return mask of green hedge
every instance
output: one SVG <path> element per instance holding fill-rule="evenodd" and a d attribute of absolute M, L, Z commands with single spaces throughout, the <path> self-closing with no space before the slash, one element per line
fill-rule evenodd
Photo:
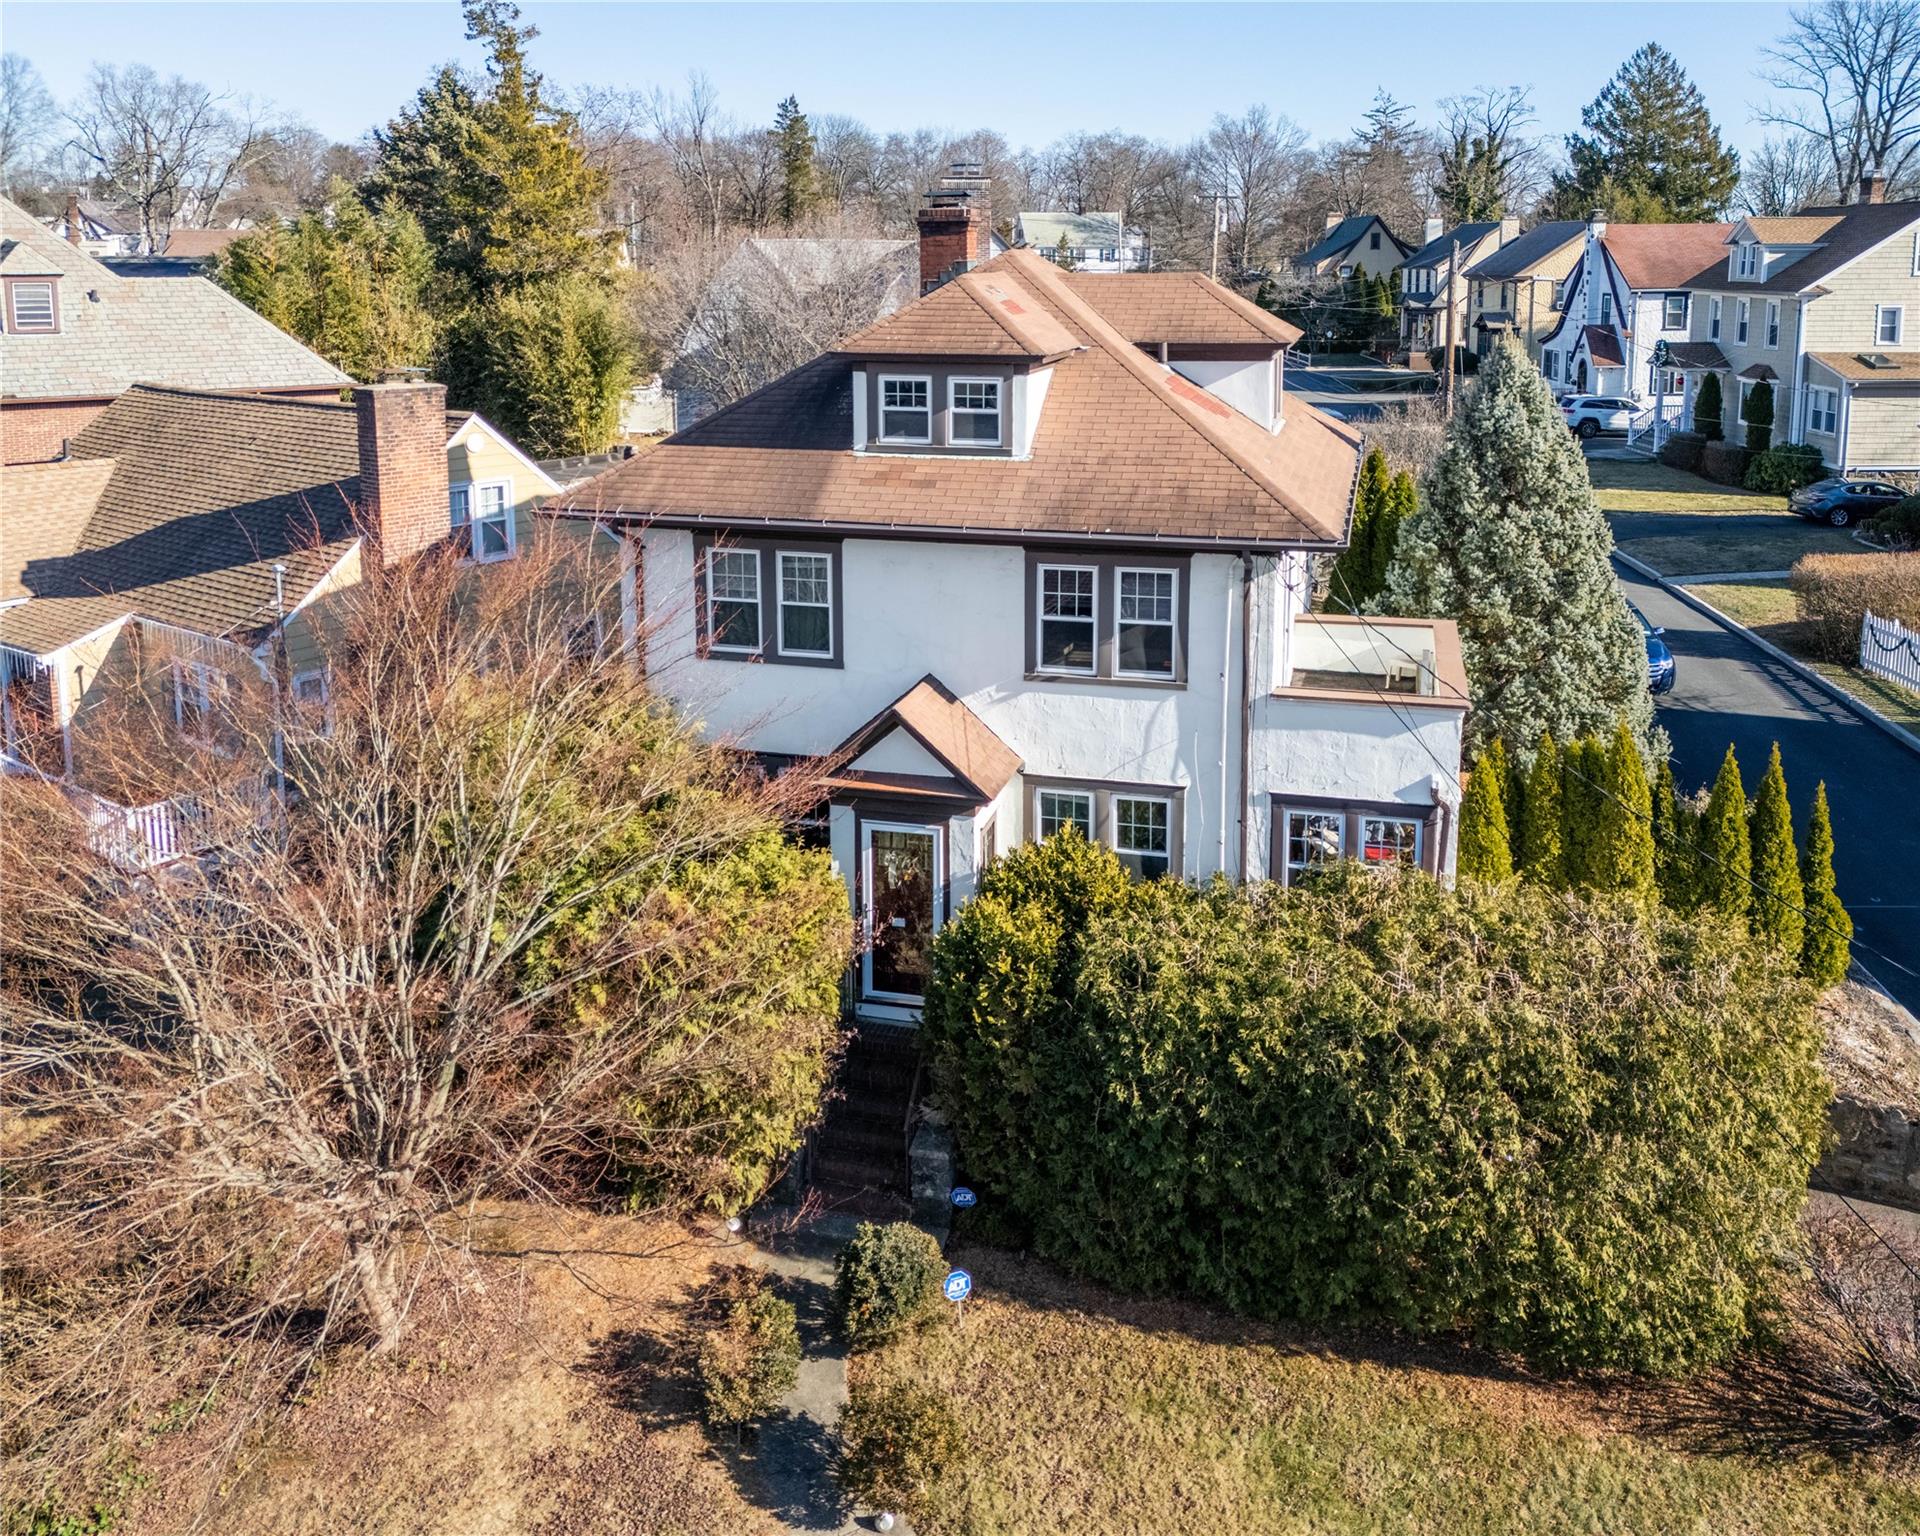
<path fill-rule="evenodd" d="M 1755 455 L 1748 468 L 1744 482 L 1747 489 L 1776 494 L 1789 494 L 1826 477 L 1829 473 L 1818 448 L 1808 443 L 1778 445 Z"/>
<path fill-rule="evenodd" d="M 1676 431 L 1669 436 L 1658 451 L 1658 458 L 1663 464 L 1696 473 L 1700 470 L 1706 439 L 1696 431 Z"/>
<path fill-rule="evenodd" d="M 1743 487 L 1752 456 L 1748 449 L 1737 444 L 1721 441 L 1707 441 L 1703 447 L 1700 471 L 1707 478 L 1729 486 Z"/>
<path fill-rule="evenodd" d="M 1005 854 L 940 938 L 924 1031 L 970 1179 L 1028 1229 L 1039 1252 L 1079 1273 L 1131 1291 L 1188 1294 L 1268 1317 L 1384 1319 L 1419 1332 L 1462 1328 L 1554 1367 L 1613 1365 L 1664 1372 L 1723 1355 L 1746 1333 L 1803 1198 L 1829 1101 L 1807 989 L 1780 964 L 1716 921 L 1683 919 L 1629 897 L 1578 898 L 1517 883 L 1451 892 L 1419 874 L 1385 880 L 1348 865 L 1295 888 L 1127 884 L 1106 852 L 1061 838 Z"/>

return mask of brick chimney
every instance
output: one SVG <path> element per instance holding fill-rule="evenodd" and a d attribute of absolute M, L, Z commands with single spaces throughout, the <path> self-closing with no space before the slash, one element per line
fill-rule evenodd
<path fill-rule="evenodd" d="M 75 246 L 81 245 L 83 240 L 77 194 L 70 190 L 67 199 L 64 215 L 66 226 L 66 239 Z"/>
<path fill-rule="evenodd" d="M 1886 178 L 1878 167 L 1869 167 L 1862 176 L 1859 188 L 1859 201 L 1864 204 L 1883 204 L 1886 197 Z"/>
<path fill-rule="evenodd" d="M 918 213 L 920 275 L 922 295 L 986 260 L 992 243 L 987 179 L 978 165 L 956 161 L 928 192 L 925 206 Z"/>
<path fill-rule="evenodd" d="M 376 566 L 389 567 L 418 554 L 449 536 L 450 523 L 445 386 L 433 383 L 399 382 L 358 386 L 354 389 L 359 461 L 359 520 L 368 546 L 377 553 Z"/>

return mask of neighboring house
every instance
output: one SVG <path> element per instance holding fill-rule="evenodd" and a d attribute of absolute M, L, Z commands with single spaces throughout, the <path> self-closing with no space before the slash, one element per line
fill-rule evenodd
<path fill-rule="evenodd" d="M 1688 339 L 1693 314 L 1689 282 L 1707 260 L 1720 254 L 1729 224 L 1612 224 L 1596 218 L 1587 223 L 1579 259 L 1562 286 L 1561 316 L 1540 344 L 1540 368 L 1557 393 L 1591 394 L 1629 399 L 1647 406 L 1664 396 L 1669 421 L 1679 419 L 1682 382 L 1679 370 L 1671 365 L 1656 376 L 1654 358 L 1659 342 L 1672 346 Z"/>
<path fill-rule="evenodd" d="M 1454 345 L 1470 349 L 1472 342 L 1468 328 L 1469 268 L 1519 235 L 1519 220 L 1468 222 L 1444 230 L 1439 219 L 1427 220 L 1424 244 L 1402 264 L 1401 345 L 1414 357 L 1447 345 L 1450 312 Z"/>
<path fill-rule="evenodd" d="M 139 383 L 258 392 L 333 401 L 352 379 L 202 276 L 124 276 L 53 233 L 12 203 L 0 198 L 0 442 L 6 464 L 51 459 L 129 386 Z"/>
<path fill-rule="evenodd" d="M 1016 247 L 1029 247 L 1049 261 L 1057 261 L 1063 239 L 1075 270 L 1110 273 L 1150 270 L 1151 248 L 1145 231 L 1124 227 L 1119 212 L 1064 213 L 1056 212 L 1021 212 L 1014 219 L 1012 244 Z"/>
<path fill-rule="evenodd" d="M 1547 222 L 1503 243 L 1491 254 L 1465 269 L 1469 285 L 1468 344 L 1484 359 L 1500 335 L 1510 335 L 1518 340 L 1532 360 L 1539 362 L 1542 341 L 1560 323 L 1560 297 L 1566 280 L 1582 256 L 1586 225 L 1578 220 Z"/>
<path fill-rule="evenodd" d="M 1810 208 L 1790 217 L 1752 217 L 1730 225 L 1712 259 L 1687 282 L 1693 308 L 1687 343 L 1670 349 L 1684 376 L 1686 410 L 1706 373 L 1720 373 L 1726 436 L 1738 442 L 1740 411 L 1754 384 L 1764 378 L 1774 387 L 1774 443 L 1803 441 L 1817 446 L 1828 463 L 1848 473 L 1920 470 L 1920 202 L 1882 202 L 1878 178 L 1869 178 L 1852 205 Z"/>
<path fill-rule="evenodd" d="M 980 232 L 967 219 L 932 219 L 921 257 L 934 291 L 743 401 L 548 503 L 547 514 L 610 527 L 626 540 L 623 626 L 653 685 L 714 732 L 777 767 L 805 757 L 831 765 L 823 828 L 867 937 L 853 1010 L 865 1019 L 917 1019 L 934 935 L 997 852 L 1071 827 L 1110 847 L 1135 875 L 1288 879 L 1339 856 L 1451 873 L 1465 684 L 1455 626 L 1430 619 L 1335 619 L 1308 615 L 1311 558 L 1345 545 L 1362 442 L 1355 432 L 1282 392 L 1285 358 L 1299 331 L 1198 273 L 1066 273 L 1027 249 L 974 266 L 953 253 Z"/>
<path fill-rule="evenodd" d="M 222 707 L 275 691 L 276 642 L 284 637 L 285 685 L 298 707 L 325 708 L 329 687 L 325 649 L 326 595 L 357 583 L 372 562 L 394 563 L 455 539 L 477 564 L 511 559 L 533 535 L 532 510 L 557 484 L 478 415 L 446 411 L 441 385 L 391 384 L 356 388 L 352 404 L 142 385 L 127 391 L 79 432 L 66 459 L 0 470 L 0 657 L 7 685 L 0 707 L 7 770 L 58 779 L 90 812 L 103 850 L 126 868 L 157 864 L 193 851 L 191 820 L 160 784 L 128 786 L 90 749 L 89 724 L 116 718 L 133 699 L 176 728 L 176 748 L 213 744 Z"/>
<path fill-rule="evenodd" d="M 1398 271 L 1412 249 L 1398 238 L 1378 216 L 1362 214 L 1344 217 L 1329 211 L 1322 239 L 1292 259 L 1295 270 L 1307 277 L 1348 277 L 1358 273 L 1376 277 Z"/>
<path fill-rule="evenodd" d="M 135 210 L 117 209 L 97 201 L 69 195 L 63 212 L 46 223 L 56 237 L 95 257 L 137 256 L 147 253 L 147 243 L 139 213 Z"/>

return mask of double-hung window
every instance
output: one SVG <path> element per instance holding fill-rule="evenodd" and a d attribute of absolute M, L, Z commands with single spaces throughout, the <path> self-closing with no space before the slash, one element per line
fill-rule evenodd
<path fill-rule="evenodd" d="M 1175 675 L 1176 571 L 1156 569 L 1122 569 L 1117 571 L 1117 642 L 1116 671 L 1120 675 L 1171 679 Z"/>
<path fill-rule="evenodd" d="M 1898 345 L 1902 342 L 1903 326 L 1903 307 L 1895 305 L 1876 306 L 1875 334 L 1876 343 L 1880 345 Z"/>
<path fill-rule="evenodd" d="M 760 558 L 758 550 L 710 548 L 707 552 L 708 645 L 711 650 L 740 653 L 758 652 L 762 647 L 760 597 Z"/>
<path fill-rule="evenodd" d="M 1610 292 L 1604 292 L 1599 297 L 1599 323 L 1604 326 L 1612 324 L 1613 315 L 1612 296 Z"/>
<path fill-rule="evenodd" d="M 1120 862 L 1138 878 L 1151 879 L 1166 875 L 1171 869 L 1171 801 L 1161 798 L 1115 794 L 1113 798 L 1113 845 Z"/>
<path fill-rule="evenodd" d="M 1741 297 L 1736 303 L 1735 340 L 1743 345 L 1749 340 L 1750 328 L 1750 300 Z"/>
<path fill-rule="evenodd" d="M 449 491 L 451 529 L 469 557 L 481 562 L 505 559 L 513 553 L 511 483 L 505 479 L 454 484 Z"/>
<path fill-rule="evenodd" d="M 1688 295 L 1682 292 L 1666 294 L 1664 302 L 1663 329 L 1684 329 L 1688 322 Z"/>
<path fill-rule="evenodd" d="M 1834 434 L 1837 428 L 1837 412 L 1838 392 L 1834 389 L 1817 387 L 1809 390 L 1809 409 L 1808 430 L 1828 435 Z"/>
<path fill-rule="evenodd" d="M 1768 300 L 1766 306 L 1765 322 L 1766 346 L 1771 349 L 1778 347 L 1780 336 L 1780 303 L 1776 300 Z"/>
<path fill-rule="evenodd" d="M 1043 565 L 1039 568 L 1038 663 L 1041 670 L 1090 674 L 1096 671 L 1097 639 L 1097 567 Z"/>
<path fill-rule="evenodd" d="M 15 280 L 7 284 L 9 304 L 7 328 L 14 332 L 52 332 L 58 329 L 54 282 L 50 280 L 38 281 Z"/>
<path fill-rule="evenodd" d="M 1344 854 L 1346 816 L 1336 811 L 1296 810 L 1287 812 L 1286 835 L 1286 869 L 1289 884 L 1312 870 L 1338 862 Z"/>
<path fill-rule="evenodd" d="M 950 381 L 950 413 L 949 440 L 956 445 L 998 446 L 1002 440 L 1001 382 L 997 379 L 955 378 Z"/>
<path fill-rule="evenodd" d="M 1719 340 L 1721 333 L 1722 309 L 1722 299 L 1718 296 L 1713 296 L 1709 304 L 1709 338 L 1715 341 Z"/>
<path fill-rule="evenodd" d="M 324 736 L 330 734 L 333 725 L 329 668 L 323 667 L 293 674 L 290 681 L 295 719 L 308 731 L 315 735 Z"/>
<path fill-rule="evenodd" d="M 1421 823 L 1414 819 L 1380 816 L 1362 817 L 1362 859 L 1371 866 L 1390 865 L 1412 867 L 1419 863 Z"/>
<path fill-rule="evenodd" d="M 880 441 L 885 443 L 930 444 L 932 440 L 931 378 L 881 375 L 880 381 Z"/>
<path fill-rule="evenodd" d="M 1094 804 L 1091 792 L 1043 788 L 1037 791 L 1038 828 L 1040 839 L 1044 840 L 1067 828 L 1076 828 L 1084 839 L 1092 841 L 1094 831 Z"/>
<path fill-rule="evenodd" d="M 778 640 L 780 654 L 829 658 L 833 653 L 832 616 L 832 560 L 824 553 L 782 551 L 777 554 L 779 573 Z"/>
<path fill-rule="evenodd" d="M 1736 249 L 1736 275 L 1741 278 L 1752 278 L 1758 276 L 1761 267 L 1760 248 L 1756 242 L 1740 242 Z"/>

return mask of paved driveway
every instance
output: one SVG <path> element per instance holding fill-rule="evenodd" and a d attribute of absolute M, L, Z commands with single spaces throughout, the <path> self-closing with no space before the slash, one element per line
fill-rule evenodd
<path fill-rule="evenodd" d="M 1920 757 L 1658 586 L 1616 565 L 1626 595 L 1654 625 L 1662 626 L 1679 665 L 1677 687 L 1659 702 L 1659 718 L 1673 739 L 1673 769 L 1683 791 L 1711 782 L 1729 741 L 1734 744 L 1750 794 L 1765 767 L 1771 742 L 1780 741 L 1797 827 L 1817 781 L 1826 781 L 1834 825 L 1838 890 L 1854 919 L 1860 946 L 1855 956 L 1905 1006 L 1920 1013 Z"/>

